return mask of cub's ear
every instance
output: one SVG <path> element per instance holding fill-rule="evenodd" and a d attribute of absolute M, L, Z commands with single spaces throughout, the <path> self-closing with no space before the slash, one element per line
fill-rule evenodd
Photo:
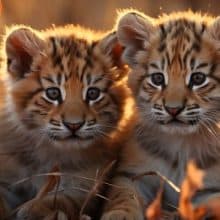
<path fill-rule="evenodd" d="M 115 80 L 119 80 L 125 76 L 128 72 L 128 68 L 122 61 L 122 56 L 124 48 L 122 46 L 119 42 L 117 37 L 116 32 L 112 32 L 103 38 L 99 43 L 99 45 L 103 53 L 107 55 L 109 57 L 112 67 L 112 78 Z"/>
<path fill-rule="evenodd" d="M 44 47 L 44 41 L 38 37 L 36 33 L 34 33 L 32 29 L 26 28 L 20 28 L 13 30 L 7 37 L 5 43 L 5 47 L 7 59 L 7 64 L 8 72 L 16 79 L 22 78 L 26 74 L 30 71 L 31 65 L 32 65 L 33 57 L 43 51 Z"/>
<path fill-rule="evenodd" d="M 123 65 L 122 61 L 121 63 L 121 58 L 123 50 L 123 48 L 121 44 L 119 44 L 119 42 L 117 38 L 116 32 L 112 32 L 103 38 L 99 43 L 100 46 L 102 51 L 111 58 L 112 66 L 118 67 L 122 67 Z"/>
<path fill-rule="evenodd" d="M 126 14 L 119 18 L 117 26 L 117 34 L 119 41 L 125 48 L 125 50 L 123 56 L 124 60 L 131 66 L 135 65 L 135 56 L 138 51 L 142 50 L 146 50 L 147 47 L 149 43 L 150 36 L 154 29 L 153 23 L 153 19 L 152 19 L 141 14 L 137 14 L 136 12 L 131 12 Z"/>

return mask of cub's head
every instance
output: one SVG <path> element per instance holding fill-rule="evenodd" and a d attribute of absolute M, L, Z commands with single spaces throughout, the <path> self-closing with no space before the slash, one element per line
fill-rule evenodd
<path fill-rule="evenodd" d="M 130 86 L 133 91 L 143 123 L 147 123 L 166 132 L 171 133 L 187 134 L 198 131 L 204 128 L 212 129 L 220 120 L 220 22 L 220 18 L 215 19 L 195 14 L 191 12 L 181 13 L 162 17 L 156 20 L 134 12 L 123 15 L 118 22 L 118 34 L 119 42 L 125 47 L 124 60 L 131 66 L 132 70 L 129 81 Z"/>
<path fill-rule="evenodd" d="M 65 29 L 58 32 L 37 33 L 37 32 L 25 27 L 15 29 L 7 36 L 5 44 L 6 45 L 7 69 L 9 76 L 9 89 L 8 106 L 13 113 L 19 125 L 28 132 L 40 138 L 44 138 L 50 140 L 57 146 L 63 147 L 68 146 L 75 148 L 85 147 L 102 138 L 108 138 L 117 127 L 123 115 L 126 92 L 125 88 L 121 80 L 126 71 L 120 64 L 120 54 L 122 50 L 117 41 L 115 33 L 110 34 L 98 40 L 88 40 L 78 37 L 73 33 L 79 29 L 75 30 L 72 26 L 72 32 L 65 33 Z M 86 38 L 90 38 L 84 33 Z"/>

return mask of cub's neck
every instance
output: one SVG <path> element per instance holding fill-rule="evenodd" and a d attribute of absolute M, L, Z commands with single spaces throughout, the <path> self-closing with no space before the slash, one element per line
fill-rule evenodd
<path fill-rule="evenodd" d="M 151 126 L 145 125 L 144 129 L 140 124 L 136 127 L 142 127 L 143 132 L 137 132 L 137 140 L 144 149 L 154 157 L 159 157 L 165 160 L 175 164 L 177 160 L 181 159 L 187 163 L 190 160 L 195 160 L 200 168 L 207 168 L 212 165 L 216 163 L 219 159 L 220 155 L 220 130 L 218 126 L 213 126 L 212 130 L 205 128 L 196 132 L 187 134 L 177 134 L 165 132 L 160 129 Z"/>

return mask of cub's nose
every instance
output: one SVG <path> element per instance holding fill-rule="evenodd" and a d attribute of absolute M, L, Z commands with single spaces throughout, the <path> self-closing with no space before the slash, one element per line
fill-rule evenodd
<path fill-rule="evenodd" d="M 185 107 L 181 106 L 173 107 L 165 106 L 166 111 L 172 116 L 175 117 L 179 114 L 180 114 L 180 113 L 183 109 Z"/>
<path fill-rule="evenodd" d="M 69 129 L 72 133 L 74 133 L 81 128 L 84 123 L 84 121 L 82 121 L 74 123 L 66 122 L 64 121 L 63 123 L 65 127 Z"/>

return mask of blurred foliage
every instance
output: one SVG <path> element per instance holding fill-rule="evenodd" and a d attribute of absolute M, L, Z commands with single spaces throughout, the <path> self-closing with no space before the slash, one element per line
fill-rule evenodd
<path fill-rule="evenodd" d="M 51 26 L 52 24 L 61 25 L 69 23 L 78 24 L 95 29 L 103 30 L 112 28 L 114 24 L 116 15 L 116 9 L 129 8 L 135 8 L 142 11 L 151 16 L 156 16 L 162 13 L 168 13 L 172 11 L 185 10 L 190 8 L 194 11 L 200 11 L 209 13 L 214 15 L 218 15 L 220 11 L 219 0 L 2 0 L 3 9 L 0 18 L 0 31 L 3 31 L 4 25 L 19 24 L 26 24 L 39 29 Z"/>

